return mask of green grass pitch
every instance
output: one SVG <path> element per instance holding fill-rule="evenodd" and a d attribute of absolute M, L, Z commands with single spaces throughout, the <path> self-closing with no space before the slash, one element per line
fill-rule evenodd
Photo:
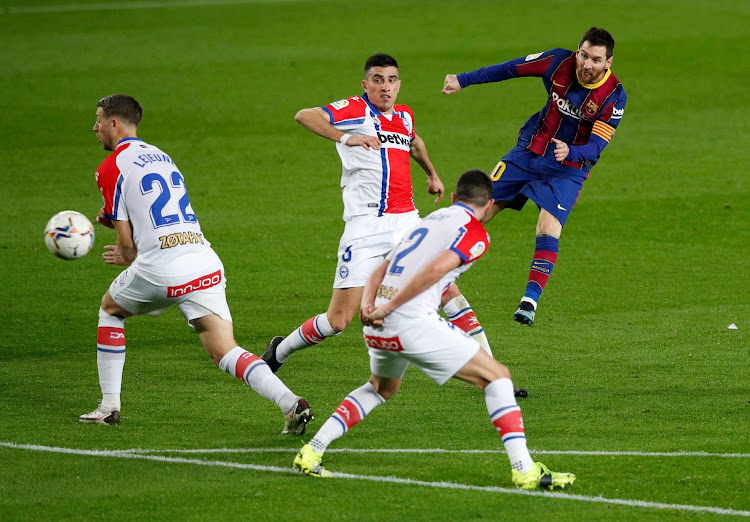
<path fill-rule="evenodd" d="M 742 0 L 408 2 L 177 0 L 108 3 L 99 0 L 7 0 L 0 8 L 0 174 L 4 194 L 0 214 L 0 519 L 268 519 L 453 520 L 469 519 L 634 520 L 727 519 L 750 516 L 747 469 L 750 464 L 750 274 L 748 106 L 750 4 Z M 439 388 L 417 371 L 408 370 L 402 391 L 329 449 L 326 466 L 349 477 L 321 482 L 291 472 L 292 457 L 350 391 L 366 380 L 369 366 L 358 326 L 292 358 L 278 375 L 312 404 L 317 416 L 305 437 L 281 437 L 282 420 L 277 408 L 211 365 L 178 311 L 128 320 L 122 422 L 118 428 L 78 425 L 75 420 L 99 399 L 95 349 L 98 302 L 119 269 L 101 262 L 102 247 L 114 241 L 113 232 L 98 226 L 94 251 L 82 260 L 64 263 L 47 252 L 41 235 L 47 219 L 59 210 L 76 209 L 93 219 L 102 203 L 92 175 L 105 154 L 92 132 L 96 100 L 115 91 L 136 95 L 146 110 L 138 135 L 164 149 L 180 165 L 206 236 L 225 262 L 237 340 L 258 354 L 273 335 L 283 335 L 327 307 L 341 230 L 340 165 L 333 145 L 308 133 L 292 119 L 296 111 L 359 93 L 363 62 L 372 52 L 391 52 L 401 63 L 401 101 L 415 109 L 416 125 L 447 188 L 468 168 L 490 169 L 512 145 L 521 123 L 544 104 L 545 91 L 537 78 L 473 87 L 450 98 L 440 94 L 444 76 L 559 46 L 571 48 L 590 25 L 607 27 L 617 39 L 613 67 L 629 96 L 624 122 L 587 182 L 562 237 L 559 261 L 540 304 L 537 326 L 525 329 L 510 319 L 527 280 L 537 210 L 504 211 L 488 226 L 493 248 L 459 282 L 486 330 L 496 356 L 531 395 L 521 402 L 532 455 L 556 470 L 576 472 L 579 481 L 561 493 L 518 494 L 511 485 L 507 459 L 485 412 L 482 393 L 458 381 Z M 421 172 L 414 164 L 415 201 L 424 215 L 433 208 Z M 186 452 L 224 448 L 235 452 Z"/>

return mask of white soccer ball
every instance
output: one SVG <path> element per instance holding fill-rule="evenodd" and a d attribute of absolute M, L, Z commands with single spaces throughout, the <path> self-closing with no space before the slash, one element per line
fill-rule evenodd
<path fill-rule="evenodd" d="M 79 259 L 89 253 L 93 246 L 95 238 L 94 228 L 90 221 L 81 213 L 70 210 L 66 210 L 54 215 L 48 222 L 45 228 L 45 243 L 48 249 L 58 257 L 67 260 Z"/>

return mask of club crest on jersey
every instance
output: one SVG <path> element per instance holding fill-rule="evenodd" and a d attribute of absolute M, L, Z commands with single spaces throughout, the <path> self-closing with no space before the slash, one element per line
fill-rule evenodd
<path fill-rule="evenodd" d="M 411 125 L 412 125 L 410 120 L 406 118 L 404 118 L 402 119 L 405 130 L 406 128 L 407 134 L 407 135 L 411 136 L 412 130 Z"/>
<path fill-rule="evenodd" d="M 341 99 L 343 100 L 336 101 L 332 103 L 331 104 L 332 107 L 337 110 L 343 109 L 349 105 L 349 100 L 347 99 Z"/>
<path fill-rule="evenodd" d="M 339 276 L 343 279 L 347 278 L 349 274 L 349 270 L 347 266 L 346 265 L 342 265 L 339 269 Z"/>
<path fill-rule="evenodd" d="M 587 115 L 594 116 L 597 112 L 599 108 L 598 104 L 592 101 L 594 100 L 589 100 L 586 104 L 584 109 Z"/>

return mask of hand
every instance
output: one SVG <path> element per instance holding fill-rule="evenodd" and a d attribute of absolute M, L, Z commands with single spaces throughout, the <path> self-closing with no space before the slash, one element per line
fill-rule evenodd
<path fill-rule="evenodd" d="M 114 245 L 107 245 L 103 247 L 105 251 L 102 256 L 105 263 L 123 266 L 128 266 L 131 264 L 126 261 L 122 255 L 118 246 Z"/>
<path fill-rule="evenodd" d="M 367 318 L 368 314 L 373 313 L 371 312 L 375 309 L 373 305 L 368 305 L 360 304 L 360 321 L 361 321 L 363 325 L 368 325 Z"/>
<path fill-rule="evenodd" d="M 353 135 L 348 138 L 346 145 L 352 147 L 357 146 L 361 146 L 367 150 L 379 150 L 381 145 L 379 138 L 375 136 L 361 135 Z"/>
<path fill-rule="evenodd" d="M 556 161 L 560 162 L 564 161 L 567 157 L 569 153 L 569 148 L 568 144 L 552 137 L 551 141 L 555 144 L 555 150 L 554 152 Z"/>
<path fill-rule="evenodd" d="M 437 198 L 432 202 L 435 204 L 439 203 L 442 198 L 444 194 L 444 187 L 442 182 L 438 176 L 434 175 L 435 176 L 429 176 L 427 179 L 428 192 L 431 194 L 437 194 Z"/>
<path fill-rule="evenodd" d="M 374 309 L 371 305 L 360 310 L 361 320 L 365 326 L 382 326 L 385 318 L 390 312 L 385 309 L 385 305 L 382 305 Z"/>
<path fill-rule="evenodd" d="M 449 74 L 445 78 L 443 88 L 441 92 L 447 95 L 455 93 L 461 90 L 461 86 L 457 78 L 457 75 Z"/>
<path fill-rule="evenodd" d="M 111 220 L 105 217 L 106 215 L 104 211 L 104 207 L 102 207 L 99 211 L 96 218 L 96 222 L 108 228 L 114 229 L 114 225 L 113 225 Z"/>

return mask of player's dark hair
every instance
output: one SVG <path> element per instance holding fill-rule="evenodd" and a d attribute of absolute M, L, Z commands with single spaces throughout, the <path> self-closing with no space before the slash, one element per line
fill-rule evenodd
<path fill-rule="evenodd" d="M 487 174 L 483 171 L 479 169 L 471 169 L 462 173 L 457 182 L 456 193 L 456 201 L 465 203 L 480 207 L 486 205 L 492 196 L 493 188 L 492 182 Z"/>
<path fill-rule="evenodd" d="M 606 46 L 606 57 L 608 58 L 612 57 L 615 43 L 614 39 L 610 33 L 604 29 L 596 27 L 591 27 L 583 36 L 579 44 L 579 48 L 584 42 L 588 41 L 593 46 Z"/>
<path fill-rule="evenodd" d="M 97 107 L 101 107 L 105 116 L 113 117 L 112 116 L 118 117 L 127 122 L 136 126 L 140 123 L 143 113 L 140 103 L 134 97 L 124 94 L 113 94 L 103 98 L 97 103 Z"/>
<path fill-rule="evenodd" d="M 367 71 L 374 67 L 387 67 L 392 66 L 398 68 L 397 60 L 391 56 L 387 54 L 382 53 L 378 53 L 373 55 L 368 58 L 365 64 L 364 70 L 365 76 L 367 73 Z"/>

